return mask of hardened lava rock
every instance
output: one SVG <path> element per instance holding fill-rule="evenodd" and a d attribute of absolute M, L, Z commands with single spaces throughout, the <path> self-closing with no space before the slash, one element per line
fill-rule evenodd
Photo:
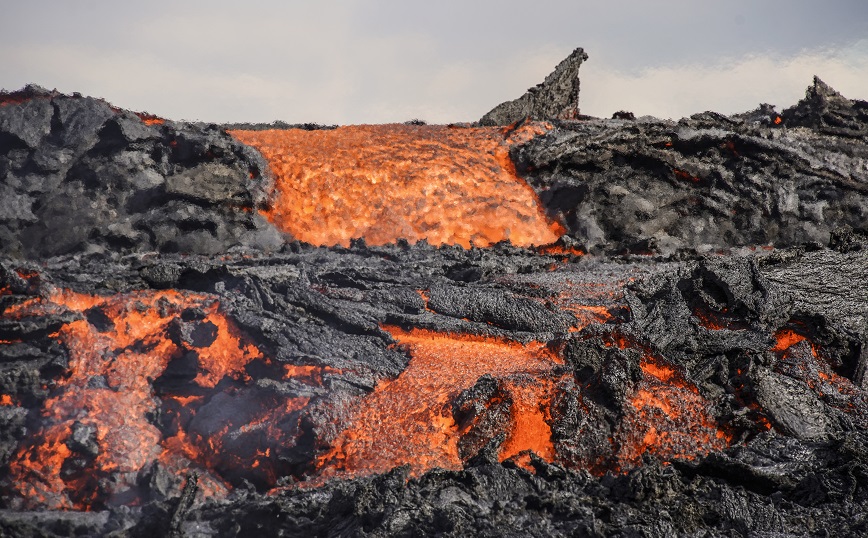
<path fill-rule="evenodd" d="M 652 118 L 562 121 L 551 131 L 511 150 L 519 174 L 537 191 L 550 216 L 563 222 L 572 237 L 595 253 L 673 253 L 683 249 L 711 252 L 727 247 L 753 245 L 795 246 L 826 245 L 837 229 L 849 229 L 864 234 L 868 229 L 868 102 L 846 99 L 816 78 L 803 101 L 779 114 L 767 104 L 754 111 L 729 117 L 707 111 L 675 122 Z"/>
<path fill-rule="evenodd" d="M 579 71 L 581 64 L 589 58 L 582 48 L 577 48 L 548 75 L 543 82 L 531 88 L 523 95 L 515 100 L 504 102 L 487 113 L 479 120 L 479 124 L 484 126 L 507 125 L 527 119 L 538 120 L 563 119 L 576 119 L 579 115 L 579 98 L 580 86 Z"/>
<path fill-rule="evenodd" d="M 283 243 L 282 236 L 256 211 L 265 204 L 269 186 L 266 165 L 255 151 L 243 146 L 215 126 L 177 122 L 117 109 L 104 101 L 87 97 L 62 95 L 32 85 L 18 92 L 0 94 L 0 249 L 4 254 L 33 259 L 82 252 L 134 252 L 153 251 L 215 254 L 234 248 L 275 248 Z"/>

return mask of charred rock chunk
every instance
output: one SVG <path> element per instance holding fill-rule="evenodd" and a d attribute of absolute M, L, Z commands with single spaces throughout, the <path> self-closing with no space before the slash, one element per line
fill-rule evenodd
<path fill-rule="evenodd" d="M 433 310 L 442 314 L 458 318 L 465 318 L 475 321 L 488 323 L 511 330 L 536 332 L 541 331 L 564 331 L 569 325 L 569 321 L 563 314 L 552 311 L 541 304 L 526 298 L 512 297 L 502 290 L 488 289 L 480 289 L 438 286 L 430 289 L 428 306 Z"/>

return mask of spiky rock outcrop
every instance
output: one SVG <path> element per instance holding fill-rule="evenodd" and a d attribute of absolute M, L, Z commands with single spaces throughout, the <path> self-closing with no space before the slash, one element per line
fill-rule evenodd
<path fill-rule="evenodd" d="M 531 88 L 522 96 L 517 99 L 500 104 L 482 117 L 479 122 L 482 125 L 507 125 L 526 118 L 537 120 L 558 119 L 573 119 L 579 115 L 579 92 L 580 84 L 578 76 L 579 66 L 589 57 L 582 48 L 577 48 L 548 75 L 543 83 Z"/>

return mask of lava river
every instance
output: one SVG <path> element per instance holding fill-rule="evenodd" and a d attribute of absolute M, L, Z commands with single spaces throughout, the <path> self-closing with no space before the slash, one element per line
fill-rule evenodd
<path fill-rule="evenodd" d="M 364 238 L 369 245 L 390 244 L 402 238 L 414 243 L 424 239 L 434 245 L 488 246 L 506 239 L 519 246 L 542 245 L 554 242 L 564 231 L 561 225 L 547 219 L 532 188 L 517 176 L 508 152 L 510 146 L 542 132 L 548 127 L 544 124 L 528 124 L 515 129 L 404 125 L 349 126 L 332 129 L 308 131 L 299 129 L 231 132 L 239 141 L 257 148 L 266 159 L 276 179 L 274 199 L 265 214 L 274 224 L 297 239 L 317 245 L 348 245 L 352 238 Z"/>

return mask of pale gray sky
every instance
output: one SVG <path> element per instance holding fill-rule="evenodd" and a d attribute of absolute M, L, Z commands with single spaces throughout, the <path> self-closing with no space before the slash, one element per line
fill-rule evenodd
<path fill-rule="evenodd" d="M 583 46 L 591 58 L 582 67 L 582 113 L 607 117 L 617 110 L 676 118 L 706 109 L 733 114 L 767 101 L 782 108 L 798 101 L 815 73 L 848 97 L 868 99 L 868 3 L 864 0 L 730 0 L 723 2 L 692 0 L 614 0 L 594 2 L 571 0 L 367 0 L 295 1 L 291 0 L 110 2 L 101 0 L 66 2 L 0 0 L 0 88 L 18 89 L 28 82 L 105 98 L 115 105 L 178 119 L 213 121 L 272 121 L 338 123 L 381 123 L 418 118 L 437 123 L 475 120 L 496 104 L 518 96 L 545 77 L 574 47 Z"/>

